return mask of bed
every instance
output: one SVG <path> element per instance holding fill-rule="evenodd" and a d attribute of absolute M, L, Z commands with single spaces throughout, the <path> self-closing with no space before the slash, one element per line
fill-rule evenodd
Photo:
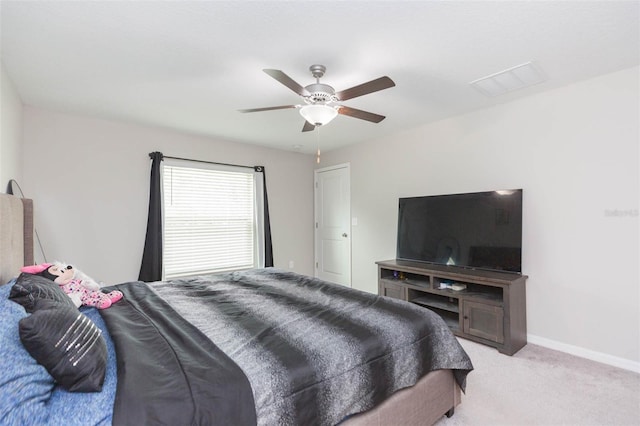
<path fill-rule="evenodd" d="M 124 299 L 103 311 L 84 307 L 78 311 L 63 305 L 65 299 L 28 274 L 19 274 L 20 267 L 33 262 L 32 202 L 0 193 L 0 232 L 2 257 L 0 295 L 1 316 L 0 379 L 0 424 L 40 423 L 91 424 L 306 425 L 428 425 L 453 414 L 473 364 L 440 317 L 423 308 L 389 298 L 379 297 L 287 271 L 270 268 L 153 283 L 129 282 L 106 288 L 123 291 Z M 89 332 L 84 330 L 75 363 L 89 365 L 82 374 L 70 373 L 65 360 L 54 362 L 53 344 L 42 343 L 43 326 L 48 340 L 61 313 L 67 321 L 86 321 Z"/>

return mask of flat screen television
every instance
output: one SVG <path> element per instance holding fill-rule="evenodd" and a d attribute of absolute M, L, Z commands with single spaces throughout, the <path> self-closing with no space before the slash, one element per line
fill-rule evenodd
<path fill-rule="evenodd" d="M 522 189 L 470 193 L 399 198 L 397 245 L 397 259 L 404 260 L 457 266 L 468 268 L 503 271 L 517 273 L 521 273 L 522 229 Z"/>

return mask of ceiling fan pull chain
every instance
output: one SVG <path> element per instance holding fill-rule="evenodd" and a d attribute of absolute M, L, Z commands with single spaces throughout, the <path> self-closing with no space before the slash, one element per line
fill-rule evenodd
<path fill-rule="evenodd" d="M 320 143 L 320 139 L 319 135 L 320 129 L 321 126 L 316 126 L 316 130 L 317 148 L 316 163 L 319 164 L 320 164 L 320 149 L 319 145 Z"/>

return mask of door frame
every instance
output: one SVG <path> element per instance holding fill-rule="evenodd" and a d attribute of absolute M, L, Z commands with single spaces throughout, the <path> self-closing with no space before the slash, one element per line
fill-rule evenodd
<path fill-rule="evenodd" d="M 314 219 L 313 223 L 314 229 L 314 277 L 318 277 L 319 248 L 320 240 L 318 233 L 318 214 L 320 207 L 318 197 L 318 177 L 319 173 L 345 168 L 347 172 L 348 185 L 349 189 L 349 197 L 346 208 L 348 219 L 347 217 L 348 231 L 348 251 L 347 255 L 349 268 L 348 273 L 348 287 L 352 287 L 352 234 L 351 211 L 351 178 L 350 163 L 348 162 L 326 167 L 320 168 L 314 170 Z"/>

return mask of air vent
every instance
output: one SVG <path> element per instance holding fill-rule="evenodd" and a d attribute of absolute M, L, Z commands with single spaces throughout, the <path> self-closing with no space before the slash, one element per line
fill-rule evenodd
<path fill-rule="evenodd" d="M 531 62 L 522 64 L 476 80 L 468 83 L 484 94 L 493 97 L 534 85 L 542 82 L 546 80 L 540 69 Z"/>

